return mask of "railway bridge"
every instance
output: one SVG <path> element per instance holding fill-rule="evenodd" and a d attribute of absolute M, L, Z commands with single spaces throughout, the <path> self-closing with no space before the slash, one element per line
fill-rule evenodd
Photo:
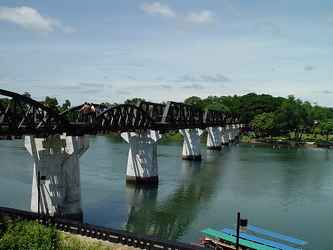
<path fill-rule="evenodd" d="M 142 101 L 135 104 L 126 104 L 114 105 L 109 107 L 101 104 L 94 104 L 93 112 L 84 112 L 85 104 L 79 105 L 61 113 L 50 108 L 35 100 L 23 95 L 0 89 L 0 137 L 5 138 L 20 137 L 24 136 L 25 147 L 32 157 L 34 161 L 31 204 L 31 211 L 73 218 L 82 218 L 79 158 L 89 149 L 89 135 L 102 134 L 113 132 L 120 133 L 121 137 L 129 144 L 129 149 L 126 174 L 126 181 L 130 183 L 149 184 L 154 185 L 158 184 L 158 174 L 157 143 L 166 132 L 179 131 L 184 137 L 182 155 L 183 160 L 201 161 L 201 152 L 200 137 L 203 133 L 207 133 L 207 150 L 221 150 L 222 146 L 237 141 L 242 126 L 238 121 L 238 117 L 212 110 L 199 110 L 193 106 L 182 103 L 169 101 L 165 104 Z"/>

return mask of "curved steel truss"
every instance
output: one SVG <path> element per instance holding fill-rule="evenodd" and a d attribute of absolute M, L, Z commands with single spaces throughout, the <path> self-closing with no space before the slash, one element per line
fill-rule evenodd
<path fill-rule="evenodd" d="M 145 111 L 139 107 L 129 104 L 121 104 L 123 105 L 118 105 L 110 108 L 99 114 L 96 118 L 92 125 L 92 130 L 96 130 L 97 132 L 120 131 L 144 130 L 153 128 L 153 121 Z"/>
<path fill-rule="evenodd" d="M 40 135 L 53 134 L 65 132 L 69 132 L 73 129 L 67 120 L 60 116 L 57 112 L 30 98 L 16 93 L 0 89 L 0 97 L 2 96 L 0 103 L 0 135 L 14 135 L 33 134 Z"/>
<path fill-rule="evenodd" d="M 188 128 L 203 128 L 221 126 L 228 124 L 236 123 L 238 119 L 222 112 L 209 110 L 203 111 L 192 106 L 177 102 L 168 102 L 164 104 L 141 101 L 135 105 L 129 104 L 114 105 L 110 107 L 100 104 L 84 104 L 73 107 L 64 112 L 60 113 L 28 97 L 4 90 L 0 89 L 0 136 L 32 134 L 39 136 L 65 133 L 69 135 L 76 135 L 91 134 L 122 131 L 133 131 L 151 129 L 163 132 L 173 130 Z"/>

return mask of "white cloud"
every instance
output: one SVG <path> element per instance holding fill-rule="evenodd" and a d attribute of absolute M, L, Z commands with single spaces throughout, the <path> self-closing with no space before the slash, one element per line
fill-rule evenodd
<path fill-rule="evenodd" d="M 208 10 L 201 10 L 203 11 L 195 12 L 190 12 L 186 17 L 186 21 L 193 23 L 202 24 L 206 23 L 210 23 L 213 22 L 214 18 L 214 14 L 212 11 Z"/>
<path fill-rule="evenodd" d="M 154 3 L 144 3 L 141 7 L 142 10 L 147 13 L 154 15 L 160 15 L 166 17 L 176 17 L 176 15 L 175 11 L 170 8 L 169 6 L 161 4 L 162 3 L 156 2 L 152 2 Z"/>
<path fill-rule="evenodd" d="M 40 32 L 51 32 L 57 29 L 62 31 L 66 33 L 71 33 L 75 30 L 71 27 L 63 25 L 59 20 L 53 18 L 42 16 L 36 9 L 29 7 L 25 6 L 17 7 L 4 7 L 0 6 L 0 21 L 5 21 L 9 22 L 14 23 L 27 30 L 35 31 Z"/>

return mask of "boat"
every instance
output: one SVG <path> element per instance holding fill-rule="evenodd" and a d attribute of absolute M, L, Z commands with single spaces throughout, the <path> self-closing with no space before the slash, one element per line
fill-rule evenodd
<path fill-rule="evenodd" d="M 307 243 L 306 241 L 298 239 L 293 237 L 278 233 L 258 227 L 259 226 L 250 225 L 245 228 L 239 234 L 239 250 L 277 250 L 275 249 L 284 250 L 301 250 Z M 204 236 L 201 238 L 200 243 L 203 246 L 207 248 L 225 250 L 233 250 L 237 249 L 236 245 L 237 239 L 237 231 L 233 229 L 227 228 L 220 230 L 209 228 L 205 228 L 201 232 Z"/>

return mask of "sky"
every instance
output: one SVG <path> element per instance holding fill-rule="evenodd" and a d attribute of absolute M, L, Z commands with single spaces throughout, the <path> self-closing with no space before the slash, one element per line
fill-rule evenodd
<path fill-rule="evenodd" d="M 193 95 L 202 97 L 228 95 L 242 95 L 250 92 L 270 94 L 276 96 L 294 95 L 302 100 L 333 107 L 333 1 L 329 0 L 190 0 L 147 1 L 135 0 L 100 0 L 96 1 L 70 0 L 0 0 L 0 88 L 20 93 L 29 91 L 34 99 L 41 100 L 48 96 L 57 97 L 60 103 L 69 98 L 75 105 L 85 101 L 98 102 L 122 102 L 128 98 L 141 97 L 154 102 L 169 101 L 182 101 L 186 98 Z"/>

